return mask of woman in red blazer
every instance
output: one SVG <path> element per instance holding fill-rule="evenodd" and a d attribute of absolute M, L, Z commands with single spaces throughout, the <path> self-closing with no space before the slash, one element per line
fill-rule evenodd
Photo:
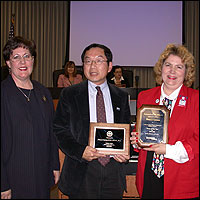
<path fill-rule="evenodd" d="M 172 100 L 169 123 L 168 126 L 168 143 L 154 144 L 144 148 L 139 147 L 138 142 L 138 132 L 132 132 L 131 142 L 135 150 L 139 152 L 138 164 L 136 176 L 136 183 L 139 194 L 141 198 L 168 199 L 173 199 L 194 198 L 199 197 L 199 91 L 190 88 L 194 80 L 195 74 L 195 70 L 194 59 L 192 55 L 184 46 L 180 45 L 169 44 L 160 56 L 158 61 L 154 67 L 154 71 L 156 75 L 156 81 L 160 86 L 139 93 L 137 104 L 138 109 L 144 104 L 159 105 L 163 105 L 163 99 L 166 98 Z M 159 179 L 152 169 L 152 162 L 154 152 L 159 155 L 164 154 L 164 174 Z"/>

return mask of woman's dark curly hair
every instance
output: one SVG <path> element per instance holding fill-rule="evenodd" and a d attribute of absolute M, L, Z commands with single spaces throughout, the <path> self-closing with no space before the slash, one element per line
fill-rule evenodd
<path fill-rule="evenodd" d="M 13 50 L 15 50 L 17 48 L 21 47 L 29 50 L 30 54 L 34 57 L 35 60 L 36 56 L 36 45 L 34 41 L 25 39 L 23 37 L 19 36 L 15 36 L 15 37 L 9 39 L 3 49 L 3 56 L 5 61 L 6 61 L 10 60 L 10 56 L 13 54 Z"/>

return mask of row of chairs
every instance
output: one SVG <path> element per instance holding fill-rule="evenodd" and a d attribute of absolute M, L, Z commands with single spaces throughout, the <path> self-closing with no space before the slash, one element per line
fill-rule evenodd
<path fill-rule="evenodd" d="M 55 70 L 53 73 L 53 87 L 57 87 L 57 84 L 58 78 L 60 74 L 64 74 L 64 69 L 57 69 L 59 70 Z M 123 70 L 123 76 L 127 78 L 129 81 L 130 87 L 133 87 L 133 71 L 129 70 Z M 113 73 L 111 71 L 109 74 L 108 72 L 107 79 L 109 79 L 113 77 Z M 83 76 L 84 76 L 83 73 L 84 72 L 80 69 L 78 69 L 77 72 L 78 73 L 82 75 Z"/>
<path fill-rule="evenodd" d="M 57 84 L 58 78 L 60 74 L 64 74 L 64 68 L 62 69 L 54 70 L 53 73 L 53 87 L 57 87 Z M 133 71 L 129 70 L 124 70 L 123 72 L 123 76 L 127 78 L 129 80 L 130 86 L 131 87 L 133 87 Z M 6 66 L 2 66 L 1 69 L 1 81 L 5 79 L 9 73 L 8 67 Z M 107 77 L 109 80 L 112 76 L 113 78 L 113 74 L 111 71 L 110 73 L 108 73 Z M 82 77 L 83 75 L 84 77 L 83 72 L 81 69 L 78 69 L 77 72 L 78 73 L 82 75 Z"/>

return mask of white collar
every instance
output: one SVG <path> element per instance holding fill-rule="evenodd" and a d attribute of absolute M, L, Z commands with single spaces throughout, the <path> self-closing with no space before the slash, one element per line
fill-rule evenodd
<path fill-rule="evenodd" d="M 165 94 L 163 89 L 164 83 L 162 83 L 161 88 L 161 98 L 164 99 L 165 97 L 171 100 L 175 100 L 177 98 L 181 88 L 183 84 L 168 96 L 168 95 Z"/>
<path fill-rule="evenodd" d="M 120 81 L 124 80 L 123 76 L 121 76 Z M 115 82 L 116 78 L 114 77 L 110 80 L 114 80 Z"/>
<path fill-rule="evenodd" d="M 92 82 L 88 80 L 88 85 L 90 88 L 92 92 L 96 94 L 97 91 L 96 86 L 99 86 L 101 88 L 102 92 L 106 89 L 104 88 L 107 88 L 108 87 L 107 80 L 103 83 L 101 85 L 97 85 Z"/>

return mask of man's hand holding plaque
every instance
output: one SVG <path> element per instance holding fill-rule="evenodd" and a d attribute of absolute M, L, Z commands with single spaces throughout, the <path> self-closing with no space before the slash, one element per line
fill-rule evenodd
<path fill-rule="evenodd" d="M 169 116 L 169 112 L 170 112 L 165 106 L 159 105 L 151 105 L 143 104 L 137 111 L 137 113 L 136 132 L 138 132 L 138 145 L 141 147 L 148 147 L 153 144 L 166 143 L 168 142 L 168 133 L 167 129 L 168 129 Z"/>

